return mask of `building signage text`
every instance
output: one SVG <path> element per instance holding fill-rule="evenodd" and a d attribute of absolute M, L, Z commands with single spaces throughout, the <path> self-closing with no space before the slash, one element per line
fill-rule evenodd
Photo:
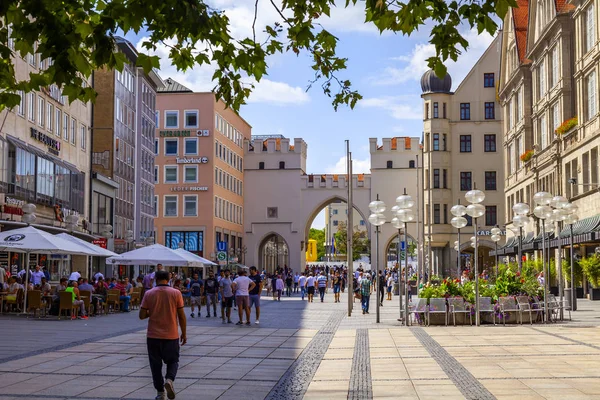
<path fill-rule="evenodd" d="M 196 157 L 198 158 L 189 157 L 191 158 L 185 157 L 181 158 L 176 158 L 176 163 L 179 164 L 201 164 L 199 163 L 205 164 L 209 162 L 208 157 Z"/>
<path fill-rule="evenodd" d="M 481 230 L 477 232 L 478 237 L 479 236 L 491 236 L 492 234 L 490 230 Z M 506 231 L 502 231 L 501 234 L 501 235 L 506 236 Z"/>
<path fill-rule="evenodd" d="M 208 187 L 202 186 L 179 186 L 177 187 L 171 187 L 170 191 L 175 192 L 184 192 L 189 191 L 193 192 L 198 191 L 208 191 Z"/>
<path fill-rule="evenodd" d="M 161 137 L 190 137 L 191 135 L 191 130 L 170 130 L 168 131 L 161 131 L 159 132 Z"/>
<path fill-rule="evenodd" d="M 31 137 L 41 142 L 47 146 L 48 146 L 49 150 L 56 154 L 60 151 L 60 141 L 57 140 L 41 132 L 34 128 L 31 128 Z"/>

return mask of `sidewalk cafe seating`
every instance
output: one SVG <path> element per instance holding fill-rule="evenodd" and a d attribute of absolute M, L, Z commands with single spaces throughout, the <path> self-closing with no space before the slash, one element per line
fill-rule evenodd
<path fill-rule="evenodd" d="M 544 321 L 545 317 L 546 310 L 545 308 L 544 301 L 539 298 L 538 296 L 534 296 L 533 299 L 533 304 L 532 304 L 534 309 L 538 310 L 538 315 L 541 317 L 541 321 Z"/>
<path fill-rule="evenodd" d="M 27 293 L 27 313 L 33 309 L 34 315 L 40 317 L 43 310 L 45 318 L 46 314 L 46 303 L 42 299 L 42 294 L 40 290 L 29 290 Z"/>
<path fill-rule="evenodd" d="M 24 297 L 24 290 L 20 288 L 17 291 L 16 296 L 14 299 L 10 298 L 6 298 L 4 302 L 7 306 L 7 310 L 13 307 L 19 310 L 23 303 Z"/>
<path fill-rule="evenodd" d="M 430 298 L 429 305 L 426 316 L 427 322 L 427 326 L 431 325 L 430 324 L 431 314 L 444 314 L 445 320 L 445 325 L 448 326 L 448 318 L 446 302 L 446 298 Z"/>
<path fill-rule="evenodd" d="M 91 302 L 92 297 L 92 293 L 93 292 L 89 291 L 80 290 L 80 296 L 83 301 L 84 301 L 84 305 L 87 312 L 87 315 L 92 315 L 92 300 Z"/>
<path fill-rule="evenodd" d="M 110 310 L 112 306 L 113 312 L 115 312 L 120 310 L 120 291 L 117 289 L 112 289 L 108 291 L 105 308 L 105 312 L 107 315 L 110 311 Z"/>
<path fill-rule="evenodd" d="M 73 302 L 73 295 L 71 292 L 61 291 L 59 293 L 59 314 L 58 319 L 61 319 L 62 311 L 64 310 L 70 312 L 70 316 L 77 316 L 79 307 L 75 306 Z"/>
<path fill-rule="evenodd" d="M 504 325 L 506 325 L 507 314 L 513 313 L 514 314 L 518 314 L 522 325 L 522 309 L 518 306 L 516 301 L 515 301 L 514 297 L 510 296 L 508 297 L 499 297 L 498 301 L 503 318 Z"/>
<path fill-rule="evenodd" d="M 496 313 L 490 297 L 480 297 L 479 306 L 480 310 L 480 314 L 482 314 L 482 315 L 487 313 L 492 315 L 492 320 L 495 326 L 496 324 L 495 320 L 496 314 Z"/>
<path fill-rule="evenodd" d="M 536 312 L 536 320 L 537 318 L 537 310 L 534 310 L 531 305 L 529 301 L 529 296 L 517 296 L 516 299 L 518 307 L 521 311 L 522 313 L 524 312 L 529 314 L 530 324 L 531 326 L 533 322 L 533 317 L 532 312 Z M 522 322 L 522 315 L 521 317 L 521 324 Z"/>
<path fill-rule="evenodd" d="M 471 325 L 472 325 L 472 316 L 470 307 L 468 307 L 468 303 L 465 302 L 463 298 L 460 297 L 448 298 L 449 311 L 452 316 L 454 326 L 456 326 L 456 314 L 465 314 L 464 320 L 466 324 L 467 315 L 469 316 Z"/>
<path fill-rule="evenodd" d="M 561 308 L 564 314 L 565 309 L 569 314 L 569 320 L 571 320 L 571 308 L 568 304 L 570 303 L 565 298 L 562 302 L 558 299 L 557 299 L 555 295 L 551 294 L 550 294 L 548 298 L 549 300 L 549 304 L 550 310 L 557 313 L 556 317 L 558 318 L 560 315 Z"/>
<path fill-rule="evenodd" d="M 134 288 L 132 292 L 131 297 L 130 303 L 131 309 L 135 309 L 135 307 L 139 307 L 141 302 L 141 298 L 142 288 Z"/>

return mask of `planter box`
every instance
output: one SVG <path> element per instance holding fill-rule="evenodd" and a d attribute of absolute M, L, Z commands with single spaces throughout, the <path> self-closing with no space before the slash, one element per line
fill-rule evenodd
<path fill-rule="evenodd" d="M 589 294 L 590 301 L 591 300 L 600 300 L 600 288 L 591 288 Z"/>

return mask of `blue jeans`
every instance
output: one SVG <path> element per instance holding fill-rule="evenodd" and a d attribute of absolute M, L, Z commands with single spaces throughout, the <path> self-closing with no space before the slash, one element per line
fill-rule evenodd
<path fill-rule="evenodd" d="M 368 296 L 362 295 L 361 302 L 362 307 L 363 311 L 368 312 L 369 310 L 369 304 L 370 296 Z"/>
<path fill-rule="evenodd" d="M 128 311 L 131 298 L 130 296 L 120 296 L 120 301 L 124 302 L 121 308 L 121 311 Z"/>
<path fill-rule="evenodd" d="M 306 293 L 306 289 L 303 285 L 300 289 L 301 291 L 301 297 L 303 301 Z"/>

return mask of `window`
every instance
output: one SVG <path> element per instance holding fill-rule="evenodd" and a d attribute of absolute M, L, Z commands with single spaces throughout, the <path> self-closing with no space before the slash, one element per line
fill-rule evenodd
<path fill-rule="evenodd" d="M 413 160 L 409 160 L 409 168 L 415 168 L 415 161 Z"/>
<path fill-rule="evenodd" d="M 470 120 L 470 103 L 460 103 L 460 119 L 463 120 Z"/>
<path fill-rule="evenodd" d="M 340 221 L 336 220 L 333 220 L 333 226 L 338 226 L 338 222 Z"/>
<path fill-rule="evenodd" d="M 160 111 L 156 110 L 158 111 L 155 111 L 155 127 L 158 128 L 159 128 L 159 119 Z"/>
<path fill-rule="evenodd" d="M 177 139 L 165 139 L 165 155 L 178 155 L 178 146 L 179 140 Z"/>
<path fill-rule="evenodd" d="M 540 141 L 539 142 L 541 149 L 545 149 L 548 144 L 548 140 L 547 127 L 545 114 L 540 117 L 540 123 L 539 127 L 540 131 L 539 136 Z"/>
<path fill-rule="evenodd" d="M 197 196 L 193 195 L 187 195 L 189 196 L 184 196 L 184 216 L 197 216 Z"/>
<path fill-rule="evenodd" d="M 45 110 L 45 103 L 44 99 L 40 96 L 38 96 L 38 121 L 37 121 L 39 126 L 43 127 L 44 126 L 45 118 L 44 114 Z"/>
<path fill-rule="evenodd" d="M 485 190 L 497 190 L 497 180 L 496 171 L 486 171 L 485 174 Z"/>
<path fill-rule="evenodd" d="M 165 111 L 165 128 L 172 128 L 177 129 L 179 126 L 178 120 L 179 112 L 177 111 Z"/>
<path fill-rule="evenodd" d="M 360 227 L 361 226 L 365 226 L 366 225 L 364 220 L 361 219 L 359 222 Z"/>
<path fill-rule="evenodd" d="M 447 151 L 447 134 L 443 134 L 443 145 L 442 147 L 443 151 Z"/>
<path fill-rule="evenodd" d="M 28 95 L 28 119 L 33 122 L 35 122 L 35 107 L 36 97 L 35 93 L 31 92 Z"/>
<path fill-rule="evenodd" d="M 440 146 L 439 145 L 439 135 L 438 133 L 434 133 L 433 136 L 433 141 L 432 145 L 433 151 L 439 151 Z"/>
<path fill-rule="evenodd" d="M 544 60 L 542 60 L 537 71 L 538 76 L 539 94 L 539 98 L 540 98 L 545 95 L 547 89 L 546 86 L 546 71 L 545 64 Z"/>
<path fill-rule="evenodd" d="M 185 166 L 184 169 L 184 182 L 189 183 L 197 183 L 198 179 L 197 166 L 193 165 L 195 166 Z"/>
<path fill-rule="evenodd" d="M 433 188 L 438 189 L 440 188 L 440 170 L 438 169 L 433 169 Z"/>
<path fill-rule="evenodd" d="M 429 102 L 426 102 L 425 105 L 425 119 L 429 119 Z"/>
<path fill-rule="evenodd" d="M 460 135 L 460 152 L 471 152 L 471 135 Z"/>
<path fill-rule="evenodd" d="M 485 212 L 485 225 L 488 226 L 493 226 L 497 225 L 497 206 L 493 205 L 491 206 L 485 206 L 486 211 Z"/>
<path fill-rule="evenodd" d="M 159 167 L 160 166 L 156 165 L 154 167 L 154 182 L 156 185 L 159 181 Z"/>
<path fill-rule="evenodd" d="M 177 175 L 178 170 L 177 166 L 165 166 L 164 169 L 164 174 L 165 174 L 164 178 L 164 182 L 167 183 L 177 183 Z"/>
<path fill-rule="evenodd" d="M 590 163 L 591 167 L 590 169 L 591 175 L 591 179 L 590 179 L 592 183 L 598 183 L 598 167 L 599 169 L 598 160 L 598 150 L 596 147 L 591 150 L 590 155 Z"/>
<path fill-rule="evenodd" d="M 68 114 L 64 113 L 63 114 L 63 139 L 67 141 L 68 141 L 69 137 L 69 124 L 70 118 Z"/>
<path fill-rule="evenodd" d="M 496 152 L 496 135 L 494 134 L 487 134 L 485 135 L 484 136 L 484 151 L 487 152 Z"/>
<path fill-rule="evenodd" d="M 154 216 L 158 217 L 158 197 L 156 194 L 154 197 L 153 209 L 154 207 Z"/>
<path fill-rule="evenodd" d="M 507 151 L 507 159 L 508 175 L 513 174 L 516 170 L 516 157 L 514 153 L 514 147 L 512 144 L 508 146 Z"/>
<path fill-rule="evenodd" d="M 55 117 L 54 121 L 55 125 L 55 135 L 59 137 L 60 137 L 61 133 L 61 110 L 57 107 L 55 110 Z"/>
<path fill-rule="evenodd" d="M 460 186 L 461 186 L 460 190 L 463 191 L 468 191 L 472 189 L 472 178 L 471 180 L 472 175 L 471 172 L 461 172 L 460 175 Z"/>
<path fill-rule="evenodd" d="M 495 87 L 494 77 L 494 73 L 484 73 L 484 87 L 488 88 L 491 87 L 491 88 Z"/>
<path fill-rule="evenodd" d="M 493 102 L 485 102 L 485 119 L 495 119 L 495 103 Z"/>
<path fill-rule="evenodd" d="M 52 132 L 54 126 L 53 122 L 54 112 L 54 106 L 49 102 L 47 102 L 46 119 L 46 127 L 49 132 Z"/>
<path fill-rule="evenodd" d="M 154 154 L 157 155 L 159 154 L 159 139 L 155 139 L 154 142 Z"/>
<path fill-rule="evenodd" d="M 393 161 L 389 160 L 386 163 L 386 168 L 389 169 L 393 168 Z"/>
<path fill-rule="evenodd" d="M 586 116 L 586 121 L 589 120 L 595 116 L 597 112 L 596 79 L 596 71 L 594 70 L 585 78 L 586 86 Z"/>
<path fill-rule="evenodd" d="M 592 2 L 589 7 L 585 10 L 584 15 L 585 38 L 584 43 L 584 54 L 590 51 L 595 43 L 595 24 L 594 9 L 594 5 Z"/>
<path fill-rule="evenodd" d="M 439 224 L 441 223 L 440 212 L 440 204 L 434 204 L 434 219 L 433 223 L 435 224 Z"/>
<path fill-rule="evenodd" d="M 198 128 L 198 111 L 196 110 L 192 111 L 186 110 L 185 112 L 184 110 L 185 120 L 184 128 Z"/>
<path fill-rule="evenodd" d="M 87 145 L 87 140 L 86 127 L 83 125 L 81 125 L 80 128 L 80 145 L 81 149 L 85 150 Z"/>
<path fill-rule="evenodd" d="M 448 187 L 447 184 L 447 169 L 443 169 L 443 178 L 442 180 L 443 186 L 441 186 L 445 189 L 449 188 Z"/>
<path fill-rule="evenodd" d="M 523 109 L 524 105 L 523 98 L 523 87 L 520 87 L 516 96 L 515 99 L 516 105 L 515 103 L 516 109 L 517 121 L 522 121 L 523 117 Z"/>
<path fill-rule="evenodd" d="M 25 114 L 25 96 L 23 91 L 18 91 L 18 94 L 20 98 L 20 100 L 19 104 L 17 108 L 17 114 L 20 116 L 24 116 Z"/>
<path fill-rule="evenodd" d="M 439 118 L 439 107 L 438 102 L 434 102 L 433 105 L 433 118 Z"/>
<path fill-rule="evenodd" d="M 76 128 L 77 124 L 75 119 L 73 117 L 71 120 L 71 139 L 70 137 L 71 144 L 75 145 L 76 141 Z"/>
<path fill-rule="evenodd" d="M 198 153 L 198 149 L 197 138 L 185 138 L 185 155 L 197 155 Z"/>
<path fill-rule="evenodd" d="M 558 84 L 559 76 L 559 66 L 558 51 L 557 44 L 551 51 L 551 55 L 550 59 L 551 63 L 550 84 L 550 88 L 552 88 Z"/>
<path fill-rule="evenodd" d="M 285 163 L 284 161 L 280 161 L 279 164 L 279 169 L 285 169 Z"/>
<path fill-rule="evenodd" d="M 260 170 L 264 170 L 265 168 L 265 163 L 263 162 L 259 162 L 259 168 Z"/>
<path fill-rule="evenodd" d="M 447 117 L 447 112 L 446 103 L 443 103 L 443 118 L 446 119 Z"/>
<path fill-rule="evenodd" d="M 169 216 L 177 216 L 177 208 L 178 196 L 165 196 L 164 199 L 164 216 L 168 217 Z"/>
<path fill-rule="evenodd" d="M 445 204 L 443 206 L 443 212 L 444 224 L 448 224 L 448 206 L 449 205 Z"/>

